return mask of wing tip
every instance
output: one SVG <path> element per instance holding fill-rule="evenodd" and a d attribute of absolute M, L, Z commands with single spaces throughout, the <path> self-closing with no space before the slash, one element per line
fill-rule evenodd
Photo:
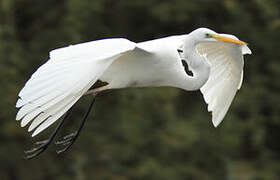
<path fill-rule="evenodd" d="M 212 118 L 212 122 L 215 128 L 217 128 L 220 124 L 222 120 L 223 119 L 218 119 Z"/>
<path fill-rule="evenodd" d="M 212 112 L 212 122 L 215 128 L 217 128 L 223 120 L 226 114 L 227 110 L 226 111 L 218 112 Z"/>
<path fill-rule="evenodd" d="M 40 133 L 43 129 L 39 128 L 41 129 L 37 128 L 32 134 L 31 137 L 34 137 Z"/>
<path fill-rule="evenodd" d="M 15 107 L 18 108 L 22 107 L 24 105 L 24 101 L 20 98 L 22 97 L 19 97 L 16 103 Z"/>
<path fill-rule="evenodd" d="M 220 122 L 213 120 L 212 121 L 212 122 L 215 128 L 217 128 L 219 126 Z"/>
<path fill-rule="evenodd" d="M 15 121 L 20 121 L 22 118 L 18 112 L 15 119 L 17 120 Z"/>
<path fill-rule="evenodd" d="M 242 54 L 244 55 L 248 54 L 251 55 L 252 53 L 252 52 L 247 45 L 243 45 L 242 48 Z"/>
<path fill-rule="evenodd" d="M 34 125 L 36 124 L 32 122 L 30 126 L 28 128 L 28 132 L 30 132 L 34 130 L 37 126 Z"/>

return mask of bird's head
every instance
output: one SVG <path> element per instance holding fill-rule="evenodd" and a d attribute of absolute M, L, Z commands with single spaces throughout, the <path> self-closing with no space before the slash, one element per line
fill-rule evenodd
<path fill-rule="evenodd" d="M 219 34 L 212 30 L 207 28 L 200 28 L 191 32 L 190 35 L 195 39 L 196 43 L 207 42 L 221 42 L 237 44 L 242 45 L 247 45 L 247 43 L 239 40 L 238 38 L 232 35 L 223 34 Z"/>

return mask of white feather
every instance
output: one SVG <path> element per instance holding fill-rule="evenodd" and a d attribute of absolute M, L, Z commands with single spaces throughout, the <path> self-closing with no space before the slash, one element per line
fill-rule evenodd
<path fill-rule="evenodd" d="M 16 107 L 20 108 L 16 118 L 17 120 L 21 120 L 21 126 L 25 126 L 32 121 L 31 125 L 29 127 L 29 131 L 35 130 L 32 136 L 36 135 L 48 127 L 63 115 L 96 81 L 110 65 L 114 61 L 127 52 L 132 51 L 135 47 L 135 43 L 125 39 L 120 38 L 118 39 L 108 39 L 85 43 L 58 49 L 50 52 L 50 60 L 41 66 L 31 77 L 20 92 Z"/>
<path fill-rule="evenodd" d="M 71 95 L 69 95 L 65 97 L 61 100 L 53 104 L 49 108 L 44 111 L 42 111 L 40 115 L 34 119 L 28 129 L 28 131 L 32 131 L 33 130 L 38 126 L 45 120 L 54 114 L 60 109 L 64 106 L 72 101 L 75 97 Z"/>
<path fill-rule="evenodd" d="M 55 106 L 57 107 L 53 108 L 55 111 L 56 112 L 51 115 L 49 115 L 47 119 L 40 124 L 35 130 L 32 135 L 33 138 L 35 136 L 44 130 L 52 124 L 58 119 L 67 111 L 76 103 L 81 96 L 80 94 L 80 96 L 73 98 L 68 99 L 62 103 L 61 102 L 60 106 Z"/>
<path fill-rule="evenodd" d="M 250 49 L 245 45 L 240 46 L 235 44 L 225 43 L 211 42 L 206 43 L 202 43 L 197 45 L 197 51 L 201 54 L 206 54 L 206 57 L 210 64 L 211 65 L 210 76 L 206 84 L 202 86 L 201 91 L 203 95 L 205 101 L 208 105 L 208 111 L 212 111 L 212 121 L 214 126 L 217 127 L 221 122 L 226 114 L 233 99 L 237 91 L 241 87 L 243 76 L 243 65 L 244 63 L 243 58 L 243 54 L 250 53 Z M 231 38 L 238 39 L 231 35 L 222 34 Z"/>
<path fill-rule="evenodd" d="M 212 111 L 212 121 L 215 127 L 222 121 L 237 91 L 241 87 L 243 76 L 243 54 L 251 53 L 250 49 L 245 45 L 240 46 L 236 44 L 214 42 L 213 40 L 205 37 L 206 32 L 214 32 L 205 28 L 201 28 L 188 35 L 172 36 L 144 42 L 137 44 L 128 40 L 120 38 L 100 40 L 71 46 L 54 50 L 50 52 L 50 59 L 37 70 L 31 77 L 20 92 L 16 107 L 20 108 L 16 118 L 17 120 L 21 120 L 21 127 L 31 123 L 27 131 L 34 131 L 32 135 L 33 137 L 51 125 L 73 106 L 86 91 L 99 79 L 108 83 L 106 87 L 112 89 L 116 88 L 135 87 L 149 87 L 169 86 L 178 87 L 187 90 L 196 90 L 201 87 L 204 99 L 208 105 L 208 111 Z M 183 48 L 184 52 L 183 56 L 194 74 L 193 77 L 186 75 L 178 52 L 178 48 Z M 199 43 L 196 48 L 199 53 L 211 64 L 210 77 L 208 77 L 209 68 L 200 56 L 195 63 L 196 55 L 192 60 L 189 56 L 196 52 L 193 45 Z M 202 76 L 195 76 L 196 72 L 201 73 Z M 233 35 L 223 35 L 236 39 Z"/>
<path fill-rule="evenodd" d="M 16 118 L 16 120 L 20 120 L 24 116 L 37 108 L 39 108 L 48 102 L 49 102 L 58 97 L 60 93 L 59 91 L 53 91 L 48 94 L 45 95 L 40 98 L 33 100 L 32 96 L 28 103 L 25 104 L 18 112 Z"/>

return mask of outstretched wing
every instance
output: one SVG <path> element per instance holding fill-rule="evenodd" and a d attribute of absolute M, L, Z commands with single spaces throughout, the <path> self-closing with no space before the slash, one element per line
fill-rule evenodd
<path fill-rule="evenodd" d="M 95 41 L 71 46 L 54 50 L 50 52 L 50 59 L 40 67 L 36 71 L 27 82 L 19 94 L 19 98 L 16 104 L 16 108 L 20 108 L 16 116 L 16 120 L 21 120 L 21 126 L 23 127 L 32 122 L 27 130 L 30 131 L 35 130 L 32 135 L 33 137 L 48 127 L 58 119 L 77 102 L 80 97 L 93 85 L 106 69 L 110 66 L 113 61 L 117 59 L 125 53 L 132 50 L 136 47 L 135 43 L 125 39 L 117 38 L 119 39 L 108 39 Z"/>
<path fill-rule="evenodd" d="M 212 121 L 215 127 L 217 127 L 223 119 L 237 91 L 241 87 L 243 76 L 243 67 L 244 63 L 243 56 L 245 54 L 251 54 L 250 49 L 245 45 L 240 45 L 228 43 L 218 42 L 210 42 L 206 43 L 201 43 L 197 45 L 197 51 L 201 54 L 205 56 L 209 62 L 211 66 L 210 75 L 208 80 L 204 86 L 200 89 L 203 95 L 204 99 L 208 105 L 208 111 L 212 113 Z M 238 39 L 231 35 L 222 34 L 231 38 Z"/>

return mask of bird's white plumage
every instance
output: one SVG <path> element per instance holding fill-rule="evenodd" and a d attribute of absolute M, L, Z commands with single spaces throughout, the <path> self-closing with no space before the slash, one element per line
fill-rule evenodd
<path fill-rule="evenodd" d="M 123 54 L 136 48 L 134 43 L 125 39 L 106 39 L 67 47 L 51 51 L 49 60 L 37 70 L 27 82 L 19 94 L 19 99 L 15 106 L 20 108 L 17 115 L 16 120 L 21 120 L 21 126 L 25 126 L 32 121 L 28 131 L 35 130 L 32 135 L 36 135 L 49 126 L 65 113 L 97 80 L 113 61 Z"/>
<path fill-rule="evenodd" d="M 28 131 L 34 131 L 32 135 L 33 137 L 51 125 L 73 106 L 88 90 L 98 79 L 105 81 L 109 83 L 106 87 L 110 89 L 127 87 L 170 86 L 181 88 L 185 90 L 196 90 L 200 89 L 203 94 L 204 99 L 208 105 L 208 110 L 212 112 L 212 119 L 214 126 L 218 126 L 224 117 L 232 101 L 237 90 L 241 87 L 243 76 L 243 54 L 251 54 L 250 49 L 245 45 L 241 45 L 221 42 L 209 37 L 209 33 L 218 34 L 213 31 L 205 28 L 200 28 L 187 35 L 172 36 L 140 43 L 135 43 L 123 38 L 109 39 L 94 41 L 71 46 L 54 50 L 50 52 L 50 59 L 37 70 L 31 77 L 20 92 L 16 106 L 19 110 L 15 120 L 21 120 L 21 126 L 23 127 L 30 123 Z M 194 75 L 190 76 L 185 73 L 181 58 L 187 62 Z M 223 35 L 234 39 L 238 39 L 231 35 Z M 185 51 L 178 54 L 178 49 Z"/>
<path fill-rule="evenodd" d="M 185 72 L 180 59 L 179 55 L 177 51 L 178 47 L 182 42 L 182 36 L 171 36 L 168 37 L 137 43 L 137 47 L 132 51 L 121 57 L 116 62 L 115 60 L 100 78 L 101 80 L 109 83 L 108 87 L 113 88 L 140 87 L 153 87 L 168 86 L 172 86 L 176 83 L 178 76 L 183 76 L 185 79 Z"/>
<path fill-rule="evenodd" d="M 210 74 L 209 78 L 205 85 L 200 89 L 203 95 L 204 99 L 208 105 L 208 111 L 212 111 L 212 121 L 215 127 L 217 127 L 223 119 L 237 91 L 241 87 L 243 78 L 243 64 L 244 66 L 243 54 L 251 54 L 250 49 L 245 45 L 239 46 L 241 45 L 219 42 L 208 42 L 204 43 L 197 44 L 197 50 L 200 54 L 204 54 L 206 58 L 209 62 L 211 67 Z M 231 38 L 238 39 L 231 35 L 222 34 Z"/>

